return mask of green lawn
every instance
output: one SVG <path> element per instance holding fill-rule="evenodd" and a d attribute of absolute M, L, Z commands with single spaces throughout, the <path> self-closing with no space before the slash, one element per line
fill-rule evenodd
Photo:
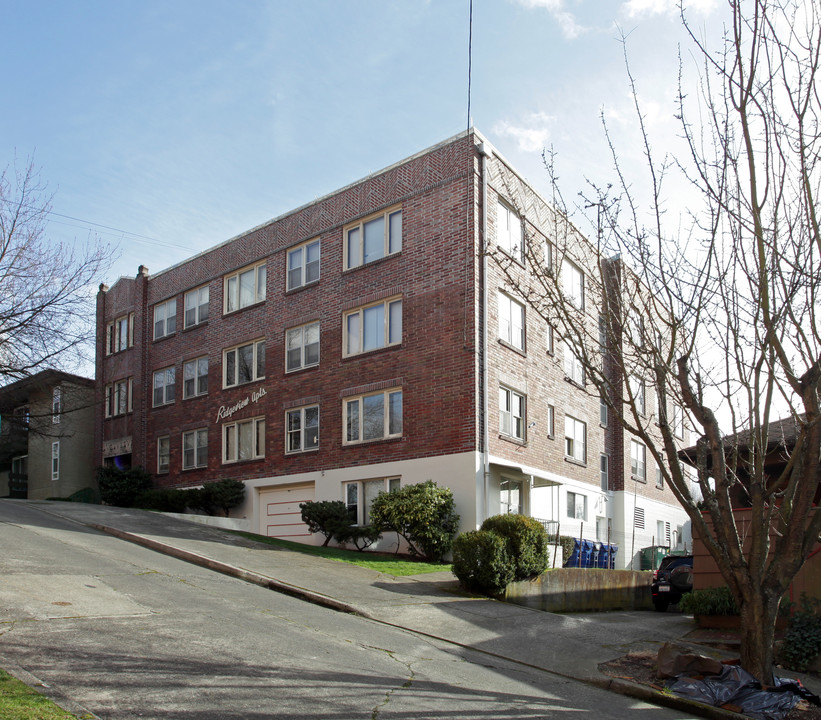
<path fill-rule="evenodd" d="M 7 718 L 11 720 L 78 720 L 76 716 L 60 708 L 50 700 L 4 671 L 0 669 L 0 718 Z"/>
<path fill-rule="evenodd" d="M 236 534 L 249 539 L 299 552 L 318 556 L 342 562 L 346 562 L 368 568 L 398 577 L 451 570 L 451 565 L 443 563 L 432 563 L 407 559 L 406 557 L 354 551 L 337 548 L 313 546 L 240 531 L 230 531 Z"/>

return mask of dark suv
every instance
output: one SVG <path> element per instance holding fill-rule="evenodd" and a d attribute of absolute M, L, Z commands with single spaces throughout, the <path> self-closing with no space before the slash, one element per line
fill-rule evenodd
<path fill-rule="evenodd" d="M 654 572 L 654 578 L 651 586 L 652 600 L 656 611 L 665 612 L 670 604 L 677 604 L 685 593 L 692 591 L 692 577 L 693 555 L 684 556 L 668 556 L 662 559 L 659 569 Z"/>

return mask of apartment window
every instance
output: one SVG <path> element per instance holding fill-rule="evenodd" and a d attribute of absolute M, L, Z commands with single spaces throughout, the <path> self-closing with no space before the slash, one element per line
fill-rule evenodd
<path fill-rule="evenodd" d="M 656 543 L 659 545 L 666 545 L 667 547 L 671 547 L 671 530 L 670 523 L 662 520 L 657 520 L 657 528 Z"/>
<path fill-rule="evenodd" d="M 61 397 L 61 388 L 56 386 L 53 390 L 52 413 L 52 420 L 53 424 L 59 424 L 62 410 Z"/>
<path fill-rule="evenodd" d="M 524 238 L 521 220 L 514 210 L 499 201 L 497 208 L 497 218 L 498 222 L 497 237 L 497 242 L 500 247 L 517 262 L 522 263 L 524 258 Z"/>
<path fill-rule="evenodd" d="M 51 466 L 51 478 L 53 482 L 59 480 L 60 451 L 60 441 L 56 441 L 52 443 Z"/>
<path fill-rule="evenodd" d="M 500 292 L 498 296 L 498 315 L 500 339 L 518 349 L 524 351 L 525 347 L 525 309 L 523 305 L 507 295 Z"/>
<path fill-rule="evenodd" d="M 568 415 L 565 415 L 565 450 L 566 458 L 582 463 L 586 463 L 586 424 L 583 422 Z"/>
<path fill-rule="evenodd" d="M 675 436 L 680 439 L 684 439 L 684 414 L 682 406 L 677 403 L 672 403 L 672 418 L 673 432 Z"/>
<path fill-rule="evenodd" d="M 663 472 L 661 466 L 656 465 L 656 487 L 662 489 L 664 488 L 664 479 Z"/>
<path fill-rule="evenodd" d="M 565 342 L 564 347 L 564 369 L 566 378 L 581 386 L 585 385 L 585 374 L 584 367 L 580 358 L 569 344 Z"/>
<path fill-rule="evenodd" d="M 500 482 L 500 510 L 501 514 L 522 514 L 522 482 L 518 480 L 513 480 L 505 479 Z"/>
<path fill-rule="evenodd" d="M 289 250 L 287 254 L 287 290 L 292 290 L 319 280 L 320 274 L 320 240 L 316 239 Z"/>
<path fill-rule="evenodd" d="M 401 343 L 402 337 L 402 298 L 387 300 L 349 312 L 344 315 L 345 355 L 349 356 Z"/>
<path fill-rule="evenodd" d="M 153 406 L 155 407 L 174 402 L 175 386 L 175 367 L 170 367 L 161 370 L 155 371 L 153 377 Z"/>
<path fill-rule="evenodd" d="M 315 405 L 286 411 L 286 453 L 294 453 L 317 449 L 319 440 L 319 405 Z"/>
<path fill-rule="evenodd" d="M 500 387 L 499 396 L 500 420 L 500 434 L 523 441 L 525 440 L 525 396 L 505 387 Z"/>
<path fill-rule="evenodd" d="M 633 479 L 642 482 L 646 482 L 646 449 L 645 445 L 635 440 L 631 440 L 631 475 Z"/>
<path fill-rule="evenodd" d="M 195 430 L 184 432 L 182 437 L 183 445 L 183 470 L 207 467 L 207 455 L 208 433 L 207 429 L 204 428 Z"/>
<path fill-rule="evenodd" d="M 265 421 L 264 417 L 260 417 L 223 425 L 223 462 L 226 463 L 263 458 L 265 453 Z"/>
<path fill-rule="evenodd" d="M 585 521 L 587 520 L 587 497 L 583 494 L 567 491 L 567 516 L 570 518 Z"/>
<path fill-rule="evenodd" d="M 562 283 L 564 297 L 579 309 L 584 309 L 584 275 L 580 268 L 571 261 L 564 259 L 562 265 Z"/>
<path fill-rule="evenodd" d="M 266 296 L 266 265 L 264 261 L 253 266 L 244 269 L 225 277 L 224 284 L 225 299 L 224 304 L 224 313 L 230 313 L 265 300 Z"/>
<path fill-rule="evenodd" d="M 132 399 L 132 379 L 124 379 L 105 386 L 105 416 L 110 417 L 124 414 L 131 411 Z"/>
<path fill-rule="evenodd" d="M 544 267 L 548 270 L 552 270 L 553 266 L 553 247 L 549 240 L 545 240 L 543 247 L 544 260 Z"/>
<path fill-rule="evenodd" d="M 170 462 L 170 437 L 168 436 L 158 437 L 157 444 L 157 474 L 169 472 Z"/>
<path fill-rule="evenodd" d="M 265 340 L 257 340 L 225 350 L 223 354 L 224 380 L 223 384 L 225 388 L 243 384 L 265 378 Z"/>
<path fill-rule="evenodd" d="M 115 320 L 107 324 L 106 333 L 106 354 L 112 354 L 124 350 L 133 345 L 133 331 L 134 313 L 130 313 Z"/>
<path fill-rule="evenodd" d="M 183 363 L 183 374 L 184 378 L 183 387 L 183 398 L 189 398 L 208 393 L 208 356 L 204 356 Z"/>
<path fill-rule="evenodd" d="M 320 326 L 317 321 L 306 325 L 286 330 L 286 371 L 288 372 L 308 367 L 319 365 L 320 335 Z"/>
<path fill-rule="evenodd" d="M 209 286 L 203 286 L 203 287 L 187 292 L 184 301 L 185 306 L 184 321 L 185 329 L 207 321 L 209 316 Z"/>
<path fill-rule="evenodd" d="M 603 491 L 609 490 L 609 458 L 607 454 L 602 453 L 600 456 L 600 486 Z"/>
<path fill-rule="evenodd" d="M 383 213 L 346 228 L 344 233 L 345 243 L 345 269 L 350 269 L 373 262 L 387 256 L 400 252 L 402 248 L 402 209 Z"/>
<path fill-rule="evenodd" d="M 154 306 L 154 340 L 173 334 L 176 330 L 176 297 Z"/>
<path fill-rule="evenodd" d="M 598 337 L 599 351 L 603 353 L 606 351 L 607 345 L 607 323 L 605 315 L 600 314 L 598 317 Z"/>
<path fill-rule="evenodd" d="M 548 438 L 553 439 L 555 436 L 555 409 L 553 405 L 548 405 L 546 418 L 547 422 L 547 432 Z"/>
<path fill-rule="evenodd" d="M 353 398 L 346 398 L 343 403 L 344 411 L 345 435 L 344 444 L 351 444 L 401 436 L 403 431 L 402 407 L 403 403 L 402 391 L 394 389 Z"/>
<path fill-rule="evenodd" d="M 555 347 L 554 344 L 554 330 L 553 325 L 547 324 L 546 329 L 546 349 L 548 354 L 553 356 Z"/>
<path fill-rule="evenodd" d="M 642 380 L 635 376 L 631 376 L 629 381 L 631 394 L 632 395 L 636 411 L 643 416 L 646 411 L 646 397 L 645 386 Z"/>
<path fill-rule="evenodd" d="M 608 424 L 608 406 L 604 399 L 600 397 L 600 425 L 606 428 Z"/>
<path fill-rule="evenodd" d="M 370 524 L 370 512 L 373 501 L 381 492 L 390 492 L 399 489 L 401 482 L 399 477 L 392 477 L 348 482 L 343 484 L 343 495 L 351 523 L 364 526 Z"/>

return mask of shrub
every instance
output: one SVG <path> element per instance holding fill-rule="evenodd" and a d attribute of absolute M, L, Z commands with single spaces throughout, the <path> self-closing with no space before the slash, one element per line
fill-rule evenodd
<path fill-rule="evenodd" d="M 802 594 L 799 610 L 795 612 L 789 622 L 780 653 L 780 659 L 783 665 L 789 669 L 799 672 L 805 672 L 809 666 L 821 653 L 821 600 Z"/>
<path fill-rule="evenodd" d="M 423 483 L 406 486 L 388 493 L 381 493 L 374 499 L 371 509 L 371 518 L 372 524 L 385 530 L 395 531 L 407 541 L 410 553 L 415 556 L 421 556 L 431 561 L 438 561 L 451 550 L 459 522 L 459 515 L 455 512 L 452 491 L 448 488 L 441 488 L 430 479 Z"/>
<path fill-rule="evenodd" d="M 488 518 L 481 524 L 481 530 L 494 532 L 505 540 L 508 554 L 513 564 L 514 580 L 523 580 L 540 574 L 545 571 L 548 565 L 547 544 L 547 534 L 542 523 L 532 518 L 519 514 L 502 514 Z"/>
<path fill-rule="evenodd" d="M 302 521 L 306 524 L 312 533 L 321 533 L 326 537 L 322 547 L 326 547 L 332 537 L 341 536 L 351 527 L 351 519 L 345 503 L 338 501 L 310 501 L 300 504 Z M 345 540 L 338 540 L 338 542 L 345 542 Z"/>
<path fill-rule="evenodd" d="M 457 537 L 453 545 L 453 560 L 452 571 L 466 588 L 490 594 L 499 594 L 514 579 L 514 567 L 508 552 L 508 544 L 504 538 L 494 532 L 486 530 L 466 532 Z"/>
<path fill-rule="evenodd" d="M 188 497 L 187 499 L 188 492 L 184 490 L 172 488 L 155 488 L 141 492 L 135 500 L 134 506 L 139 508 L 164 512 L 184 513 L 187 506 Z"/>
<path fill-rule="evenodd" d="M 245 484 L 239 480 L 229 479 L 225 479 L 215 482 L 205 482 L 202 489 L 203 503 L 208 506 L 222 510 L 225 517 L 229 516 L 230 510 L 240 505 L 244 501 L 245 491 Z"/>
<path fill-rule="evenodd" d="M 337 542 L 345 544 L 349 543 L 354 545 L 358 551 L 363 551 L 375 543 L 380 538 L 382 533 L 380 528 L 371 525 L 365 526 L 348 525 L 341 528 L 334 534 L 334 538 Z"/>
<path fill-rule="evenodd" d="M 684 595 L 680 601 L 679 606 L 682 612 L 696 616 L 716 616 L 739 615 L 740 611 L 728 586 L 700 589 Z"/>
<path fill-rule="evenodd" d="M 133 507 L 135 500 L 140 493 L 151 488 L 151 475 L 141 467 L 136 467 L 124 470 L 113 467 L 100 466 L 97 470 L 97 479 L 102 503 L 122 507 Z"/>

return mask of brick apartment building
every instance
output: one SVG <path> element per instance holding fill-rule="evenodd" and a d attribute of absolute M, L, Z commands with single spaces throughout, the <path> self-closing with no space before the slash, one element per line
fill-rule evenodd
<path fill-rule="evenodd" d="M 381 491 L 430 479 L 452 488 L 464 530 L 473 529 L 490 515 L 516 510 L 553 523 L 562 534 L 616 542 L 620 547 L 616 566 L 628 566 L 643 546 L 685 543 L 684 514 L 669 489 L 652 480 L 652 468 L 631 474 L 631 439 L 603 414 L 599 399 L 567 379 L 560 341 L 554 344 L 546 324 L 514 297 L 494 264 L 483 260 L 483 239 L 521 261 L 526 237 L 547 237 L 541 223 L 549 207 L 491 147 L 478 131 L 470 130 L 156 274 L 141 266 L 136 276 L 100 286 L 97 303 L 97 462 L 149 468 L 158 486 L 185 487 L 229 477 L 246 483 L 246 504 L 236 513 L 263 534 L 313 542 L 299 518 L 299 501 L 344 500 L 365 524 L 371 500 Z M 508 195 L 512 186 L 522 195 L 515 204 Z"/>

